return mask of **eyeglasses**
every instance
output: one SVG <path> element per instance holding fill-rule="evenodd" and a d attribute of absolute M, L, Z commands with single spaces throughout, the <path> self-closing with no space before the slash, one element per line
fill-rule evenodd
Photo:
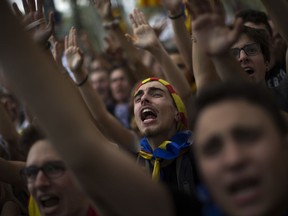
<path fill-rule="evenodd" d="M 66 168 L 63 162 L 59 161 L 52 161 L 54 162 L 49 162 L 40 167 L 34 166 L 30 166 L 25 168 L 20 171 L 21 175 L 26 178 L 27 182 L 30 183 L 34 182 L 37 176 L 39 171 L 41 170 L 48 179 L 54 179 L 59 177 L 63 175 L 63 174 L 66 170 Z"/>
<path fill-rule="evenodd" d="M 261 49 L 258 43 L 251 43 L 246 45 L 241 48 L 234 48 L 230 49 L 230 53 L 237 59 L 239 59 L 241 50 L 243 50 L 247 56 L 254 56 L 261 52 Z"/>

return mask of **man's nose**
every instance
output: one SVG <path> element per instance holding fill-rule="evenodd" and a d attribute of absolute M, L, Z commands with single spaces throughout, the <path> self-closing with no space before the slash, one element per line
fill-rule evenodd
<path fill-rule="evenodd" d="M 150 102 L 149 97 L 149 95 L 145 93 L 144 93 L 141 98 L 141 103 L 142 105 Z"/>
<path fill-rule="evenodd" d="M 245 153 L 241 147 L 235 143 L 230 143 L 230 144 L 226 146 L 225 154 L 223 156 L 223 161 L 225 165 L 226 168 L 230 170 L 237 171 L 238 169 L 238 171 L 244 168 L 247 161 L 246 156 L 245 158 Z"/>
<path fill-rule="evenodd" d="M 248 57 L 244 50 L 242 50 L 244 49 L 240 50 L 239 54 L 239 58 L 238 61 L 242 62 L 246 60 L 247 60 Z"/>
<path fill-rule="evenodd" d="M 36 188 L 37 187 L 45 187 L 50 185 L 50 181 L 47 176 L 46 176 L 42 170 L 40 170 L 37 175 L 34 182 Z"/>

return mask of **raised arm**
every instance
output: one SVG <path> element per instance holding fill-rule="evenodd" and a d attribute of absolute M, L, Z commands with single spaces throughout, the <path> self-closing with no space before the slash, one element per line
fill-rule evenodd
<path fill-rule="evenodd" d="M 144 49 L 148 50 L 155 58 L 159 62 L 163 69 L 166 78 L 175 88 L 187 107 L 191 106 L 190 105 L 192 94 L 192 90 L 184 74 L 174 63 L 171 59 L 159 40 L 151 26 L 147 22 L 143 13 L 136 8 L 130 17 L 132 24 L 134 35 L 132 36 L 127 34 L 126 36 L 131 40 L 132 40 L 135 46 Z"/>
<path fill-rule="evenodd" d="M 88 73 L 83 69 L 83 54 L 79 47 L 77 39 L 76 29 L 72 27 L 68 35 L 65 39 L 65 54 L 67 61 L 68 66 L 73 73 L 77 84 L 81 94 L 92 115 L 95 120 L 97 125 L 100 130 L 106 137 L 125 149 L 134 153 L 139 152 L 139 147 L 138 140 L 135 134 L 130 130 L 121 125 L 121 123 L 113 116 L 107 110 L 103 101 L 97 92 L 92 87 L 89 81 L 87 81 L 88 77 Z"/>
<path fill-rule="evenodd" d="M 122 47 L 126 54 L 128 58 L 128 60 L 132 67 L 136 68 L 136 70 L 132 70 L 134 78 L 134 80 L 138 81 L 152 76 L 152 73 L 146 68 L 142 62 L 142 56 L 140 52 L 132 45 L 134 44 L 129 43 L 125 37 L 125 35 L 121 29 L 119 25 L 119 20 L 118 20 L 113 16 L 111 8 L 111 1 L 109 0 L 91 0 L 96 10 L 101 18 L 103 22 L 103 25 L 105 29 L 110 35 L 114 35 L 122 46 Z"/>
<path fill-rule="evenodd" d="M 19 171 L 25 167 L 25 162 L 12 161 L 8 161 L 4 159 L 0 158 L 0 174 L 1 172 L 0 178 L 0 182 L 4 182 L 23 189 L 26 189 L 26 184 L 24 180 L 21 176 Z"/>
<path fill-rule="evenodd" d="M 8 145 L 10 155 L 12 160 L 19 160 L 23 159 L 23 157 L 20 152 L 19 144 L 19 140 L 20 136 L 17 131 L 15 126 L 12 121 L 7 112 L 5 109 L 4 105 L 1 101 L 0 104 L 0 133 Z"/>
<path fill-rule="evenodd" d="M 229 52 L 230 47 L 234 44 L 241 34 L 242 24 L 242 20 L 237 20 L 233 29 L 231 30 L 226 26 L 224 21 L 223 14 L 223 8 L 221 4 L 220 0 L 215 0 L 213 7 L 209 4 L 208 0 L 189 0 L 193 2 L 192 13 L 193 20 L 192 31 L 195 37 L 199 46 L 199 49 L 201 49 L 209 55 L 213 63 L 217 73 L 220 78 L 224 81 L 246 79 L 245 74 L 240 65 L 232 56 Z"/>
<path fill-rule="evenodd" d="M 268 12 L 269 15 L 273 21 L 273 22 L 277 27 L 277 28 L 281 35 L 285 40 L 288 45 L 288 34 L 287 21 L 288 15 L 287 17 L 288 6 L 288 2 L 285 0 L 279 0 L 275 1 L 269 0 L 261 0 L 265 7 Z"/>
<path fill-rule="evenodd" d="M 192 38 L 191 36 L 192 46 L 192 53 L 193 71 L 196 84 L 197 88 L 197 93 L 201 92 L 204 89 L 216 83 L 221 81 L 215 70 L 214 66 L 210 58 L 197 42 L 197 40 L 196 35 L 192 33 Z M 189 12 L 191 16 L 191 26 L 193 26 L 194 21 L 192 16 L 193 14 L 193 10 L 195 2 L 193 1 L 187 1 L 186 3 L 186 7 Z"/>
<path fill-rule="evenodd" d="M 184 60 L 186 67 L 192 70 L 192 44 L 190 39 L 190 35 L 186 28 L 184 18 L 185 14 L 182 3 L 182 0 L 162 0 L 162 4 L 166 9 L 168 13 L 168 17 L 171 21 L 173 27 L 175 40 L 178 49 Z"/>
<path fill-rule="evenodd" d="M 164 187 L 153 182 L 147 175 L 143 173 L 129 156 L 129 155 L 111 146 L 108 141 L 95 126 L 75 90 L 64 77 L 59 74 L 57 67 L 54 62 L 46 58 L 45 54 L 37 47 L 21 29 L 20 25 L 12 15 L 6 1 L 0 1 L 0 23 L 1 29 L 6 29 L 0 33 L 0 63 L 5 70 L 5 75 L 15 92 L 27 102 L 35 113 L 44 127 L 51 139 L 53 145 L 73 172 L 83 188 L 90 196 L 94 200 L 100 197 L 109 207 L 114 209 L 119 215 L 132 216 L 138 215 L 165 216 L 169 216 L 173 215 L 173 207 L 171 199 Z"/>

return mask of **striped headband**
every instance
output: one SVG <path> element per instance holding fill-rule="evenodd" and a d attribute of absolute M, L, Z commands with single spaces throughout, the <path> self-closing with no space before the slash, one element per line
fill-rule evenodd
<path fill-rule="evenodd" d="M 180 123 L 182 124 L 179 124 L 177 130 L 179 131 L 186 130 L 187 128 L 187 114 L 186 109 L 182 100 L 179 95 L 178 95 L 174 89 L 171 84 L 164 80 L 159 78 L 154 77 L 150 77 L 142 81 L 136 89 L 134 93 L 135 96 L 139 88 L 143 85 L 149 82 L 156 81 L 160 83 L 166 87 L 170 94 L 172 98 L 178 112 L 180 117 Z"/>

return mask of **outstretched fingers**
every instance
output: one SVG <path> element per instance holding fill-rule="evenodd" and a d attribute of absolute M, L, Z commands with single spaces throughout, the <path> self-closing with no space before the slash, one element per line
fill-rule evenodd
<path fill-rule="evenodd" d="M 225 22 L 225 11 L 224 6 L 221 0 L 211 0 L 211 6 L 213 11 L 222 18 L 223 22 Z"/>
<path fill-rule="evenodd" d="M 30 12 L 35 12 L 36 10 L 35 0 L 28 0 L 28 5 Z"/>
<path fill-rule="evenodd" d="M 73 45 L 76 47 L 78 47 L 77 32 L 76 28 L 74 27 L 72 31 L 72 35 Z"/>
<path fill-rule="evenodd" d="M 236 19 L 234 26 L 234 27 L 231 31 L 229 35 L 228 39 L 232 45 L 238 38 L 239 38 L 243 30 L 243 20 L 241 18 L 237 18 L 239 19 Z"/>
<path fill-rule="evenodd" d="M 138 10 L 138 14 L 139 22 L 141 25 L 145 24 L 149 24 L 148 23 L 144 14 L 142 11 Z"/>
<path fill-rule="evenodd" d="M 43 17 L 43 0 L 37 0 L 37 9 L 38 15 L 39 17 Z"/>
<path fill-rule="evenodd" d="M 24 9 L 25 14 L 26 14 L 30 13 L 30 9 L 26 0 L 22 0 L 22 4 Z"/>
<path fill-rule="evenodd" d="M 133 30 L 134 28 L 135 30 L 138 26 L 136 21 L 134 17 L 134 10 L 133 13 L 129 14 L 129 18 L 131 22 Z"/>
<path fill-rule="evenodd" d="M 54 12 L 50 11 L 52 12 L 49 12 L 49 19 L 47 27 L 51 33 L 51 35 L 54 30 L 55 25 Z"/>
<path fill-rule="evenodd" d="M 18 6 L 15 2 L 12 4 L 12 7 L 15 15 L 18 17 L 22 17 L 23 15 Z"/>

